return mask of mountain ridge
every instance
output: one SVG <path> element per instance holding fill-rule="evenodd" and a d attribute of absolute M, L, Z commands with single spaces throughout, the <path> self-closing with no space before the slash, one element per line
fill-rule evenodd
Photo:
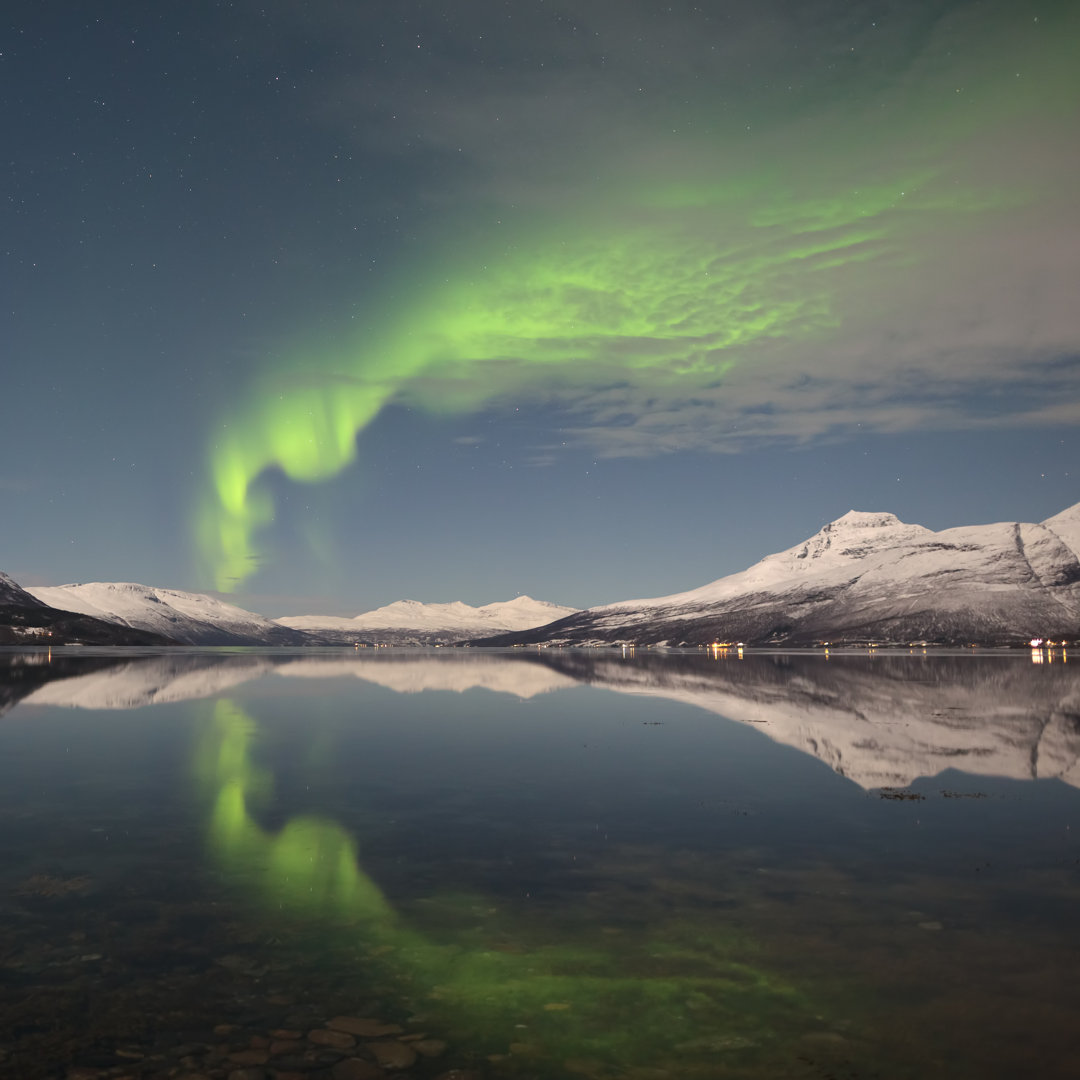
<path fill-rule="evenodd" d="M 358 638 L 375 636 L 384 641 L 391 635 L 388 643 L 449 644 L 467 640 L 485 632 L 506 632 L 531 629 L 574 613 L 578 610 L 521 595 L 510 600 L 475 607 L 459 601 L 448 603 L 425 603 L 413 600 L 398 601 L 351 618 L 341 618 L 315 615 L 286 617 L 277 620 L 281 625 L 315 635 L 326 643 L 352 644 Z"/>
<path fill-rule="evenodd" d="M 274 620 L 205 594 L 127 582 L 93 582 L 23 588 L 7 575 L 0 573 L 0 632 L 5 621 L 12 624 L 2 642 L 32 644 L 47 641 L 48 630 L 25 632 L 14 627 L 49 620 L 48 612 L 60 613 L 69 622 L 80 619 L 89 643 L 296 647 L 353 645 L 358 642 L 404 645 L 455 644 L 484 633 L 507 632 L 545 624 L 577 610 L 524 595 L 474 608 L 460 601 L 433 605 L 405 599 L 349 619 L 330 616 L 297 616 Z M 89 628 L 97 626 L 96 637 Z"/>
<path fill-rule="evenodd" d="M 482 639 L 472 644 L 491 646 L 531 644 L 585 645 L 626 644 L 690 646 L 722 641 L 787 647 L 855 643 L 1020 644 L 1034 637 L 1080 638 L 1080 507 L 1079 503 L 1040 523 L 1003 522 L 935 531 L 902 522 L 892 513 L 849 511 L 802 542 L 760 560 L 747 569 L 684 592 L 593 607 L 535 631 Z"/>
<path fill-rule="evenodd" d="M 700 587 L 661 597 L 624 601 L 578 610 L 523 596 L 475 607 L 460 602 L 427 604 L 405 599 L 350 618 L 310 615 L 270 619 L 203 594 L 118 582 L 23 588 L 0 572 L 0 642 L 20 644 L 46 641 L 51 631 L 91 643 L 297 646 L 370 644 L 507 646 L 529 644 L 585 645 L 632 644 L 691 646 L 727 641 L 759 646 L 802 647 L 826 644 L 907 643 L 1017 645 L 1034 638 L 1080 639 L 1080 506 L 1079 502 L 1038 523 L 1002 522 L 934 531 L 886 512 L 848 511 L 802 542 Z M 75 625 L 77 615 L 92 621 Z"/>
<path fill-rule="evenodd" d="M 91 582 L 59 586 L 33 587 L 25 590 L 38 600 L 60 609 L 76 612 L 107 622 L 162 635 L 177 644 L 226 646 L 260 644 L 273 646 L 308 645 L 305 637 L 264 617 L 206 595 L 127 582 Z"/>
<path fill-rule="evenodd" d="M 156 633 L 126 626 L 121 628 L 109 621 L 51 606 L 19 585 L 5 573 L 0 572 L 0 645 L 60 645 L 69 643 L 107 645 L 140 646 L 167 645 L 171 640 Z"/>

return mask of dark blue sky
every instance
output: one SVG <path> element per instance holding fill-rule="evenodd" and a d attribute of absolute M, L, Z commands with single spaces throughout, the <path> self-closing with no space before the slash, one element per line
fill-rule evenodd
<path fill-rule="evenodd" d="M 403 3 L 7 4 L 0 18 L 0 75 L 6 148 L 0 410 L 0 567 L 26 585 L 121 579 L 192 589 L 235 588 L 235 601 L 268 614 L 359 611 L 400 598 L 481 603 L 523 593 L 578 606 L 692 588 L 794 543 L 849 509 L 887 510 L 930 527 L 1049 516 L 1080 498 L 1080 309 L 1074 300 L 1080 262 L 1075 5 L 796 2 L 656 5 L 633 2 Z"/>

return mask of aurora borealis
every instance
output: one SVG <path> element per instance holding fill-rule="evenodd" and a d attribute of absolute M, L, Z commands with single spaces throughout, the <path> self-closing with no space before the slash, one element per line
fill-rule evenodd
<path fill-rule="evenodd" d="M 596 389 L 625 382 L 669 401 L 720 385 L 731 368 L 768 342 L 804 343 L 823 338 L 844 319 L 834 277 L 859 265 L 899 254 L 905 208 L 896 206 L 906 185 L 918 204 L 916 186 L 897 183 L 891 189 L 795 207 L 788 202 L 725 205 L 724 197 L 682 213 L 662 207 L 650 210 L 634 229 L 598 223 L 511 242 L 465 267 L 456 266 L 414 307 L 407 308 L 385 340 L 367 341 L 343 373 L 340 357 L 304 359 L 304 376 L 314 384 L 275 393 L 283 380 L 271 378 L 248 415 L 241 413 L 219 438 L 212 457 L 215 492 L 200 521 L 202 546 L 219 588 L 227 591 L 251 571 L 253 530 L 273 519 L 270 501 L 253 487 L 263 470 L 277 466 L 292 480 L 314 482 L 338 473 L 354 460 L 357 435 L 387 402 L 403 396 L 433 411 L 472 411 L 512 393 L 545 394 L 569 388 Z"/>
<path fill-rule="evenodd" d="M 333 594 L 346 613 L 405 594 L 483 600 L 509 587 L 581 604 L 697 584 L 788 543 L 855 504 L 946 526 L 960 484 L 972 517 L 1045 517 L 1075 498 L 1078 228 L 1074 191 L 1079 80 L 1072 57 L 1080 16 L 1064 2 L 1029 10 L 998 3 L 842 4 L 559 4 L 537 0 L 511 9 L 485 1 L 454 12 L 420 1 L 389 8 L 241 4 L 148 16 L 132 5 L 96 23 L 16 11 L 6 65 L 23 73 L 24 143 L 9 261 L 21 268 L 13 295 L 16 386 L 46 406 L 66 433 L 0 479 L 19 520 L 6 566 L 27 578 L 121 577 L 275 596 L 283 606 Z M 701 555 L 686 577 L 642 577 L 641 560 L 663 546 L 662 519 L 718 535 L 737 517 L 745 532 Z M 568 574 L 537 569 L 552 521 L 569 514 L 614 561 Z M 119 524 L 130 545 L 80 523 L 91 505 Z M 1010 475 L 992 484 L 970 484 L 990 460 Z M 33 445 L 28 418 L 9 428 L 13 447 Z M 47 315 L 62 294 L 69 315 L 60 328 Z M 47 522 L 45 544 L 31 542 L 34 520 Z M 702 492 L 700 470 L 727 472 Z"/>

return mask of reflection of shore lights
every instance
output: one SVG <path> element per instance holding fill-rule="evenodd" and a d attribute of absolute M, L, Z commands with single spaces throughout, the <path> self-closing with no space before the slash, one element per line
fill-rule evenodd
<path fill-rule="evenodd" d="M 1045 662 L 1045 657 L 1043 652 L 1039 649 L 1033 648 L 1031 652 L 1031 659 L 1034 664 L 1041 664 Z"/>

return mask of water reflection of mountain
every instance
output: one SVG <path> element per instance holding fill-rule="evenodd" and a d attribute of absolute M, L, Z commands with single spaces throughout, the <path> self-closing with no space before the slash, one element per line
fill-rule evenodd
<path fill-rule="evenodd" d="M 358 660 L 351 656 L 336 659 L 300 658 L 275 669 L 277 674 L 293 677 L 354 677 L 383 686 L 396 692 L 409 694 L 430 691 L 464 692 L 471 689 L 481 688 L 498 693 L 508 693 L 524 699 L 573 686 L 582 681 L 579 677 L 530 662 L 519 655 L 488 655 L 477 652 L 450 652 L 435 657 L 430 654 L 384 655 L 376 660 Z"/>
<path fill-rule="evenodd" d="M 248 681 L 272 669 L 274 660 L 259 654 L 208 654 L 172 652 L 163 654 L 121 656 L 29 653 L 0 655 L 0 714 L 20 700 L 26 704 L 97 709 L 127 709 L 208 697 Z M 5 706 L 5 692 L 11 694 Z"/>
<path fill-rule="evenodd" d="M 9 653 L 0 652 L 0 716 L 29 695 L 53 681 L 90 673 L 100 667 L 110 667 L 116 664 L 115 659 L 95 656 L 65 657 L 61 655 L 54 656 L 50 651 L 33 651 L 28 650 Z"/>
<path fill-rule="evenodd" d="M 67 657 L 44 664 L 39 653 L 0 657 L 0 713 L 20 700 L 25 704 L 101 708 L 130 708 L 215 695 L 259 676 L 326 678 L 355 677 L 403 693 L 481 688 L 527 698 L 581 684 L 684 702 L 755 727 L 770 738 L 817 757 L 840 774 L 866 787 L 900 786 L 947 769 L 1021 779 L 1057 777 L 1080 787 L 1080 668 L 1064 664 L 1034 665 L 1022 656 L 862 655 L 747 655 L 745 659 L 714 659 L 705 653 L 623 655 L 600 650 L 549 650 L 525 653 L 457 652 L 328 656 L 285 654 L 176 654 Z"/>
<path fill-rule="evenodd" d="M 769 737 L 819 758 L 840 774 L 865 787 L 905 786 L 920 776 L 932 776 L 950 767 L 974 774 L 1026 779 L 1057 777 L 1080 787 L 1080 669 L 1063 664 L 1035 665 L 1022 655 L 836 655 L 829 659 L 819 654 L 748 655 L 743 659 L 713 659 L 706 654 L 676 655 L 650 654 L 625 660 L 612 652 L 558 650 L 543 653 L 543 661 L 587 683 L 627 693 L 650 695 L 686 702 L 738 721 L 755 723 Z"/>

